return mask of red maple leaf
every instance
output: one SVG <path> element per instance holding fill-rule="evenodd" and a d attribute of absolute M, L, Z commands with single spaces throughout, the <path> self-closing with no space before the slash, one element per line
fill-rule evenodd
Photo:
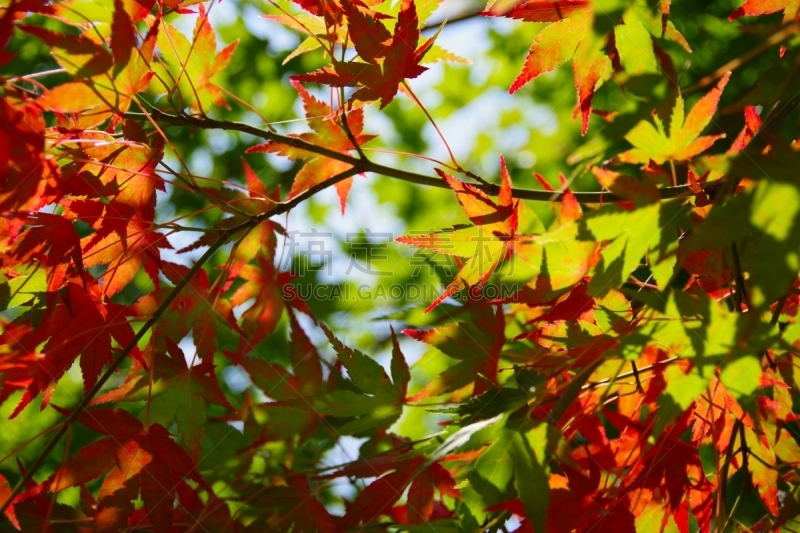
<path fill-rule="evenodd" d="M 784 17 L 783 22 L 787 23 L 797 19 L 799 14 L 797 3 L 790 0 L 747 0 L 729 16 L 729 20 L 731 21 L 743 16 L 753 16 L 764 15 L 784 11 Z"/>
<path fill-rule="evenodd" d="M 501 155 L 501 184 L 497 204 L 482 191 L 471 185 L 463 182 L 442 171 L 436 170 L 453 191 L 464 212 L 475 226 L 461 226 L 426 235 L 405 236 L 399 237 L 395 241 L 452 256 L 469 258 L 452 281 L 439 296 L 425 311 L 429 312 L 447 298 L 466 288 L 483 286 L 498 266 L 513 253 L 517 245 L 518 204 L 513 201 L 511 180 L 503 157 Z"/>
<path fill-rule="evenodd" d="M 17 213 L 15 218 L 28 222 L 29 228 L 22 232 L 9 249 L 0 259 L 0 265 L 4 267 L 38 261 L 46 267 L 48 276 L 48 291 L 52 292 L 59 289 L 66 278 L 68 270 L 71 264 L 79 272 L 83 270 L 83 261 L 81 253 L 79 237 L 71 221 L 57 215 L 45 213 Z"/>
<path fill-rule="evenodd" d="M 268 142 L 248 148 L 247 153 L 274 153 L 296 161 L 307 161 L 295 177 L 288 197 L 292 198 L 318 184 L 351 168 L 350 164 L 315 154 L 284 144 Z M 329 149 L 347 155 L 356 148 L 344 129 L 335 120 L 336 116 L 332 115 L 330 106 L 315 98 L 297 81 L 291 82 L 301 96 L 309 125 L 314 132 L 289 135 L 319 146 L 324 146 Z M 376 136 L 363 133 L 363 110 L 357 109 L 340 118 L 346 121 L 356 145 L 361 146 Z M 335 186 L 340 199 L 341 212 L 344 213 L 348 194 L 352 184 L 352 178 L 338 182 Z"/>
<path fill-rule="evenodd" d="M 416 8 L 413 0 L 403 0 L 393 35 L 360 0 L 342 0 L 342 7 L 349 24 L 350 34 L 356 49 L 363 62 L 350 62 L 334 61 L 332 65 L 307 74 L 292 76 L 292 80 L 320 83 L 335 87 L 360 87 L 351 97 L 356 100 L 367 101 L 381 100 L 381 109 L 393 100 L 401 83 L 407 78 L 414 79 L 428 69 L 419 64 L 433 44 L 436 36 L 429 39 L 417 49 L 420 34 Z"/>
<path fill-rule="evenodd" d="M 189 479 L 210 490 L 197 472 L 195 465 L 185 451 L 172 440 L 168 431 L 158 423 L 146 427 L 129 412 L 119 409 L 95 409 L 81 413 L 77 418 L 85 427 L 107 436 L 83 447 L 58 467 L 51 477 L 35 488 L 27 492 L 29 496 L 44 492 L 56 492 L 85 483 L 105 475 L 98 494 L 94 519 L 97 528 L 107 531 L 127 526 L 127 518 L 135 512 L 133 502 L 140 494 L 148 517 L 156 532 L 172 532 L 174 498 L 184 499 L 186 491 L 193 492 L 185 480 Z"/>
<path fill-rule="evenodd" d="M 30 315 L 24 315 L 13 322 L 0 337 L 0 345 L 10 346 L 14 352 L 25 355 L 28 363 L 22 376 L 17 373 L 16 378 L 24 378 L 24 382 L 13 381 L 14 375 L 3 375 L 4 387 L 2 395 L 7 394 L 9 388 L 26 389 L 10 418 L 17 416 L 40 392 L 44 392 L 43 406 L 47 404 L 57 381 L 79 356 L 86 392 L 94 386 L 104 366 L 112 361 L 112 339 L 124 347 L 134 339 L 134 332 L 126 317 L 134 313 L 127 307 L 103 300 L 101 289 L 87 274 L 82 279 L 76 278 L 70 279 L 58 294 L 58 301 L 45 316 L 37 328 L 32 326 Z M 137 359 L 141 356 L 136 347 L 130 354 Z M 36 350 L 41 343 L 45 343 L 41 351 Z"/>

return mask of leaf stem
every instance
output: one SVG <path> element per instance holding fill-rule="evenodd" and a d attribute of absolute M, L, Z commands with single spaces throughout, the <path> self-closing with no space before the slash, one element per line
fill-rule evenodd
<path fill-rule="evenodd" d="M 443 143 L 453 164 L 460 170 L 462 170 L 461 165 L 457 162 L 456 158 L 445 137 L 433 118 L 422 103 L 421 101 L 412 90 L 408 82 L 404 80 L 402 83 L 415 102 L 425 115 L 439 136 Z"/>
<path fill-rule="evenodd" d="M 671 182 L 672 186 L 677 186 L 678 184 L 677 175 L 674 161 L 675 160 L 671 159 L 669 160 L 671 172 Z"/>

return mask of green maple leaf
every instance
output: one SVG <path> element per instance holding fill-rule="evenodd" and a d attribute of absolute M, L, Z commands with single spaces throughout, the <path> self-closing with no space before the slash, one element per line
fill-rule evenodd
<path fill-rule="evenodd" d="M 578 93 L 578 106 L 575 113 L 582 116 L 582 134 L 587 133 L 592 100 L 597 89 L 611 77 L 612 66 L 616 66 L 633 76 L 659 72 L 659 68 L 651 37 L 663 37 L 677 42 L 690 51 L 685 39 L 666 18 L 669 12 L 669 2 L 661 1 L 661 17 L 652 12 L 650 7 L 642 0 L 632 2 L 623 10 L 620 4 L 612 2 L 601 8 L 589 0 L 530 0 L 518 4 L 505 0 L 491 0 L 483 14 L 489 16 L 500 16 L 532 22 L 549 23 L 536 37 L 526 58 L 523 69 L 508 90 L 512 94 L 540 75 L 555 69 L 573 59 L 574 84 Z M 622 23 L 614 26 L 607 32 L 597 30 L 605 25 L 604 19 L 617 19 L 621 10 Z M 615 50 L 619 65 L 614 65 L 609 57 Z"/>
<path fill-rule="evenodd" d="M 223 92 L 212 80 L 228 66 L 239 41 L 236 40 L 217 53 L 216 36 L 208 21 L 208 17 L 203 4 L 199 4 L 199 14 L 191 43 L 176 27 L 165 23 L 163 30 L 159 33 L 157 42 L 159 50 L 166 66 L 154 65 L 155 71 L 159 73 L 162 82 L 167 83 L 166 90 L 171 94 L 177 87 L 185 104 L 198 111 L 208 111 L 212 104 L 228 108 L 228 104 Z"/>
<path fill-rule="evenodd" d="M 666 131 L 662 122 L 657 116 L 653 115 L 654 125 L 646 121 L 641 121 L 624 137 L 635 147 L 617 156 L 619 160 L 626 163 L 647 163 L 651 160 L 658 164 L 662 164 L 667 161 L 684 161 L 689 160 L 711 147 L 718 139 L 723 138 L 725 134 L 701 136 L 702 131 L 710 122 L 717 108 L 720 97 L 730 77 L 729 72 L 718 82 L 717 86 L 698 101 L 689 113 L 685 115 L 683 97 L 679 95 L 672 113 L 669 132 Z"/>
<path fill-rule="evenodd" d="M 183 351 L 167 337 L 166 342 L 168 354 L 159 352 L 152 352 L 149 364 L 153 366 L 153 384 L 150 388 L 150 375 L 141 372 L 141 366 L 134 366 L 131 371 L 130 378 L 119 388 L 97 398 L 92 405 L 114 402 L 136 401 L 149 400 L 150 421 L 169 427 L 174 421 L 190 456 L 195 460 L 199 457 L 201 442 L 205 433 L 208 405 L 214 404 L 233 410 L 220 387 L 214 369 L 214 365 L 208 360 L 196 365 L 188 366 Z"/>
<path fill-rule="evenodd" d="M 656 282 L 660 288 L 664 289 L 671 279 L 676 259 L 675 254 L 677 243 L 678 228 L 686 222 L 685 218 L 688 211 L 680 202 L 672 201 L 655 204 L 632 210 L 628 210 L 615 206 L 608 206 L 587 215 L 582 222 L 594 238 L 601 242 L 609 242 L 602 250 L 600 262 L 596 266 L 589 287 L 589 293 L 596 296 L 602 296 L 612 289 L 623 285 L 631 274 L 646 257 Z"/>
<path fill-rule="evenodd" d="M 402 332 L 417 340 L 435 347 L 440 351 L 458 362 L 448 368 L 429 382 L 409 400 L 417 401 L 457 390 L 475 382 L 475 395 L 490 390 L 484 380 L 476 379 L 478 373 L 493 384 L 497 384 L 498 363 L 505 340 L 505 320 L 500 306 L 472 305 L 470 309 L 474 326 L 464 322 L 455 322 L 431 329 L 423 330 L 407 329 Z"/>
<path fill-rule="evenodd" d="M 310 410 L 320 415 L 344 419 L 340 422 L 332 421 L 340 434 L 357 434 L 374 427 L 387 428 L 400 416 L 406 397 L 406 391 L 409 378 L 408 366 L 394 338 L 391 369 L 392 379 L 374 359 L 341 343 L 328 328 L 320 324 L 351 380 L 339 382 L 341 388 L 313 396 L 306 397 L 302 395 L 299 383 L 291 385 L 291 398 L 276 403 L 278 407 L 291 407 L 305 411 Z"/>

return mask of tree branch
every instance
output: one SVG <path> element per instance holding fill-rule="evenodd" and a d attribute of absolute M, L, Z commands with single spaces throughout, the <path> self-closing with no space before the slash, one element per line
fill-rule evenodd
<path fill-rule="evenodd" d="M 800 23 L 794 23 L 771 35 L 757 46 L 749 50 L 740 56 L 735 58 L 721 66 L 712 73 L 703 77 L 699 81 L 684 89 L 683 93 L 690 93 L 703 88 L 711 84 L 724 75 L 729 71 L 733 71 L 749 60 L 755 57 L 765 51 L 769 48 L 785 40 L 800 30 Z"/>
<path fill-rule="evenodd" d="M 428 31 L 437 30 L 443 24 L 448 25 L 468 20 L 479 17 L 481 15 L 481 11 L 474 12 L 468 12 L 458 15 L 436 22 L 429 23 L 422 27 L 420 31 L 424 33 Z"/>
<path fill-rule="evenodd" d="M 154 110 L 149 113 L 153 119 L 161 123 L 203 129 L 217 129 L 243 132 L 273 142 L 283 144 L 359 167 L 362 172 L 370 172 L 412 183 L 441 188 L 449 188 L 446 182 L 440 178 L 415 173 L 382 165 L 368 160 L 364 161 L 359 158 L 308 142 L 298 138 L 280 134 L 243 123 L 232 121 L 223 121 L 210 118 L 203 118 L 185 115 L 177 116 Z M 514 188 L 511 193 L 514 198 L 539 201 L 557 202 L 562 199 L 564 192 Z M 623 199 L 610 192 L 573 192 L 579 203 L 594 204 L 619 201 Z M 691 195 L 688 185 L 660 188 L 661 199 L 665 199 Z M 497 195 L 500 189 L 499 185 L 487 183 L 464 182 L 488 194 Z M 714 180 L 700 185 L 707 190 L 717 188 L 722 180 Z M 126 113 L 125 118 L 136 120 L 143 118 L 137 113 Z"/>

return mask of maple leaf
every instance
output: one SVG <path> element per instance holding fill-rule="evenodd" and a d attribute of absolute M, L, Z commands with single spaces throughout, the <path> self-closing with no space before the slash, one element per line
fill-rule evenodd
<path fill-rule="evenodd" d="M 668 161 L 686 161 L 707 150 L 720 138 L 724 138 L 725 134 L 699 136 L 710 122 L 716 110 L 721 95 L 730 77 L 730 72 L 721 78 L 716 87 L 700 99 L 693 107 L 688 115 L 684 115 L 684 98 L 679 94 L 673 109 L 668 133 L 658 116 L 653 115 L 655 127 L 649 122 L 641 121 L 624 137 L 635 147 L 617 156 L 622 163 L 647 163 L 651 160 L 658 164 Z"/>
<path fill-rule="evenodd" d="M 745 124 L 743 128 L 737 136 L 728 151 L 728 154 L 738 154 L 746 148 L 763 125 L 763 122 L 756 108 L 750 105 L 745 105 L 744 112 Z"/>
<path fill-rule="evenodd" d="M 208 111 L 211 104 L 229 108 L 223 92 L 212 80 L 217 76 L 229 65 L 239 41 L 237 39 L 217 53 L 216 36 L 208 20 L 208 14 L 201 2 L 191 43 L 183 33 L 170 24 L 164 24 L 163 31 L 159 33 L 157 46 L 166 65 L 154 67 L 156 71 L 162 74 L 160 78 L 170 96 L 174 90 L 179 89 L 182 101 L 196 111 Z M 175 86 L 169 86 L 166 82 L 172 82 Z"/>
<path fill-rule="evenodd" d="M 67 82 L 46 91 L 37 99 L 37 103 L 45 110 L 68 114 L 80 114 L 75 125 L 81 128 L 90 128 L 100 124 L 111 118 L 111 126 L 115 126 L 129 107 L 135 96 L 148 88 L 153 74 L 149 66 L 153 58 L 160 19 L 156 19 L 147 34 L 141 46 L 130 51 L 127 63 L 123 65 L 115 64 L 106 71 L 81 80 Z M 80 57 L 69 61 L 74 64 L 82 64 Z"/>
<path fill-rule="evenodd" d="M 272 520 L 284 529 L 300 533 L 332 533 L 334 529 L 334 518 L 316 496 L 312 490 L 308 479 L 302 473 L 288 472 L 285 475 L 285 485 L 281 485 L 266 487 L 259 486 L 248 499 L 255 509 L 264 510 L 270 513 Z"/>
<path fill-rule="evenodd" d="M 239 362 L 247 371 L 257 386 L 262 389 L 267 396 L 280 400 L 289 400 L 298 399 L 304 396 L 314 396 L 323 392 L 323 381 L 321 359 L 317 350 L 309 340 L 293 312 L 288 312 L 291 328 L 290 344 L 292 368 L 296 374 L 291 374 L 282 366 L 263 359 L 253 358 L 245 358 Z"/>
<path fill-rule="evenodd" d="M 106 294 L 111 297 L 129 284 L 142 266 L 158 287 L 158 273 L 161 263 L 159 248 L 171 248 L 166 238 L 151 227 L 155 216 L 156 190 L 165 190 L 163 181 L 155 172 L 155 167 L 163 154 L 163 147 L 157 142 L 152 146 L 131 140 L 120 143 L 105 133 L 84 133 L 80 139 L 97 142 L 85 144 L 76 141 L 71 134 L 64 135 L 63 146 L 70 148 L 77 145 L 83 163 L 71 165 L 64 169 L 62 192 L 65 196 L 60 203 L 66 208 L 65 218 L 78 219 L 90 225 L 96 232 L 82 239 L 81 246 L 86 266 L 108 265 L 103 276 L 103 283 Z M 125 123 L 126 135 L 147 140 L 141 132 L 130 132 L 131 124 Z"/>
<path fill-rule="evenodd" d="M 95 399 L 91 405 L 96 405 L 112 402 L 139 401 L 149 401 L 150 420 L 168 428 L 174 421 L 192 459 L 196 461 L 199 457 L 201 443 L 206 425 L 208 404 L 215 404 L 232 411 L 233 409 L 220 388 L 214 369 L 214 365 L 209 361 L 203 361 L 198 364 L 188 365 L 183 351 L 170 339 L 166 338 L 167 354 L 148 350 L 143 354 L 143 358 L 153 370 L 151 383 L 149 374 L 142 374 L 140 365 L 133 366 L 129 374 L 129 379 L 118 389 L 107 393 Z"/>
<path fill-rule="evenodd" d="M 49 495 L 40 494 L 34 495 L 37 491 L 36 483 L 29 481 L 24 487 L 29 491 L 16 497 L 14 503 L 10 503 L 4 514 L 12 525 L 18 530 L 39 530 L 52 531 L 52 521 L 58 521 L 73 522 L 87 520 L 86 514 L 80 510 L 62 503 L 55 503 Z M 4 477 L 0 483 L 0 490 L 4 499 L 10 496 L 11 490 Z M 27 470 L 18 463 L 22 476 Z"/>
<path fill-rule="evenodd" d="M 10 40 L 18 19 L 26 14 L 26 12 L 39 13 L 48 13 L 52 7 L 44 0 L 20 0 L 15 2 L 11 2 L 6 5 L 4 4 L 2 16 L 0 16 L 0 67 L 9 62 L 15 56 L 12 52 L 3 50 Z"/>
<path fill-rule="evenodd" d="M 254 384 L 268 397 L 279 401 L 266 403 L 245 411 L 246 427 L 250 426 L 251 411 L 255 411 L 257 418 L 266 416 L 270 423 L 254 431 L 254 437 L 251 446 L 259 446 L 264 443 L 289 438 L 299 434 L 301 442 L 312 436 L 321 417 L 305 409 L 307 404 L 290 401 L 323 395 L 325 387 L 322 369 L 322 361 L 316 348 L 309 340 L 304 330 L 298 323 L 294 312 L 288 313 L 291 328 L 290 343 L 290 357 L 292 374 L 281 365 L 255 357 L 244 357 L 239 363 L 247 372 Z"/>
<path fill-rule="evenodd" d="M 298 2 L 303 9 L 315 15 L 319 14 L 319 6 L 328 10 L 324 18 L 303 13 L 293 14 L 262 15 L 262 17 L 274 21 L 308 36 L 292 52 L 285 57 L 282 63 L 284 64 L 301 55 L 319 49 L 326 43 L 330 43 L 342 45 L 349 47 L 353 45 L 349 37 L 348 26 L 341 24 L 331 27 L 326 24 L 326 21 L 334 11 L 341 19 L 342 9 L 336 2 L 330 1 L 321 6 L 315 3 Z M 450 62 L 470 65 L 471 61 L 434 44 L 426 54 L 420 63 L 425 64 L 440 62 Z M 422 29 L 428 19 L 439 7 L 441 0 L 415 2 L 418 15 L 418 26 Z M 377 3 L 373 0 L 365 3 L 381 11 L 373 14 L 378 19 L 397 14 L 401 6 L 399 2 L 392 5 Z M 425 39 L 419 38 L 418 46 L 425 44 Z"/>
<path fill-rule="evenodd" d="M 651 38 L 664 36 L 679 43 L 688 48 L 685 40 L 666 18 L 669 8 L 669 2 L 662 2 L 662 18 L 653 16 L 648 5 L 643 2 L 634 2 L 622 13 L 623 24 L 616 25 L 608 35 L 597 35 L 594 20 L 610 16 L 588 0 L 562 0 L 558 1 L 530 0 L 510 7 L 508 2 L 491 0 L 482 14 L 488 16 L 500 16 L 532 22 L 550 23 L 536 37 L 527 56 L 522 71 L 509 88 L 509 92 L 513 93 L 540 75 L 559 67 L 572 58 L 573 62 L 574 84 L 578 93 L 578 104 L 574 114 L 580 113 L 582 120 L 582 134 L 587 134 L 592 100 L 597 89 L 611 76 L 612 64 L 609 54 L 617 53 L 621 68 L 632 75 L 659 72 Z"/>
<path fill-rule="evenodd" d="M 133 502 L 140 494 L 148 517 L 157 532 L 171 532 L 174 502 L 185 491 L 192 491 L 184 480 L 189 479 L 210 490 L 197 472 L 194 463 L 182 448 L 173 441 L 165 428 L 159 424 L 152 424 L 147 427 L 129 413 L 120 409 L 93 409 L 79 414 L 78 421 L 89 429 L 106 437 L 85 446 L 66 460 L 45 482 L 29 493 L 46 492 L 58 492 L 73 486 L 82 485 L 105 474 L 98 496 L 94 520 L 97 528 L 109 530 L 127 526 L 127 519 L 134 511 Z"/>
<path fill-rule="evenodd" d="M 450 518 L 455 515 L 439 501 L 434 500 L 436 489 L 443 496 L 448 496 L 455 499 L 461 499 L 461 492 L 455 488 L 456 483 L 450 472 L 439 463 L 433 463 L 416 475 L 409 486 L 408 498 L 406 504 L 394 507 L 391 511 L 391 515 L 395 522 L 402 524 L 414 524 Z"/>
<path fill-rule="evenodd" d="M 588 529 L 595 527 L 617 532 L 635 533 L 634 515 L 630 511 L 630 498 L 624 494 L 617 498 L 603 496 L 597 485 L 599 480 L 593 471 L 588 478 L 570 467 L 564 467 L 565 477 L 552 473 L 550 479 L 550 502 L 548 510 L 545 531 L 556 533 L 566 533 L 577 530 Z M 561 509 L 572 509 L 575 513 L 562 513 Z"/>
<path fill-rule="evenodd" d="M 257 263 L 244 265 L 237 276 L 245 281 L 232 295 L 230 301 L 232 307 L 238 307 L 252 300 L 252 304 L 241 314 L 240 329 L 245 335 L 241 337 L 236 352 L 228 354 L 237 363 L 245 353 L 253 350 L 256 345 L 274 331 L 286 307 L 293 307 L 301 311 L 312 314 L 303 301 L 291 289 L 290 283 L 293 276 L 288 272 L 278 272 L 272 262 L 261 257 L 257 257 Z"/>
<path fill-rule="evenodd" d="M 728 20 L 732 21 L 742 16 L 756 16 L 769 14 L 784 11 L 783 23 L 787 23 L 798 19 L 800 6 L 795 0 L 746 0 L 743 4 L 731 13 Z"/>
<path fill-rule="evenodd" d="M 0 100 L 0 211 L 4 212 L 14 210 L 35 210 L 42 207 L 42 200 L 58 176 L 58 166 L 53 159 L 45 154 L 45 124 L 42 111 L 34 103 L 21 101 L 17 103 L 3 96 Z M 9 228 L 7 236 L 14 236 L 19 228 L 15 230 Z"/>
<path fill-rule="evenodd" d="M 11 495 L 11 488 L 7 480 L 4 476 L 0 475 L 0 498 L 5 502 Z M 17 530 L 21 529 L 19 522 L 17 518 L 13 504 L 4 511 L 6 517 Z"/>
<path fill-rule="evenodd" d="M 457 390 L 475 382 L 473 394 L 478 395 L 489 389 L 484 380 L 476 380 L 476 375 L 480 374 L 491 383 L 496 385 L 499 359 L 505 340 L 505 320 L 500 306 L 495 307 L 477 304 L 471 304 L 470 313 L 475 326 L 463 322 L 453 323 L 427 330 L 405 329 L 403 333 L 415 339 L 435 347 L 447 356 L 459 361 L 437 376 L 408 400 L 414 402 L 430 397 Z"/>
<path fill-rule="evenodd" d="M 750 428 L 743 426 L 744 442 L 741 446 L 746 446 L 751 454 L 746 466 L 751 476 L 752 482 L 770 513 L 777 515 L 779 511 L 778 488 L 778 471 L 775 450 Z M 758 457 L 756 460 L 753 456 Z"/>
<path fill-rule="evenodd" d="M 230 288 L 237 279 L 244 281 L 234 291 L 230 298 L 230 307 L 235 308 L 249 304 L 240 317 L 239 324 L 233 328 L 241 334 L 236 350 L 225 350 L 225 354 L 237 363 L 259 343 L 274 331 L 286 307 L 311 315 L 311 311 L 292 289 L 291 282 L 294 276 L 289 272 L 281 272 L 275 266 L 276 233 L 285 234 L 285 230 L 278 224 L 267 218 L 245 233 L 236 243 L 226 264 L 227 278 L 223 290 Z M 249 195 L 228 189 L 222 191 L 210 189 L 206 191 L 210 196 L 218 198 L 224 203 L 237 205 L 239 210 L 232 216 L 214 225 L 219 230 L 229 229 L 250 220 L 248 214 L 261 215 L 266 206 L 272 206 L 279 197 L 279 189 L 269 192 L 250 166 L 242 159 Z M 183 252 L 210 245 L 216 240 L 218 234 L 207 232 L 195 242 L 179 251 Z"/>
<path fill-rule="evenodd" d="M 677 520 L 689 522 L 684 506 L 692 510 L 702 532 L 709 532 L 712 514 L 714 485 L 706 476 L 697 449 L 684 442 L 681 437 L 691 422 L 693 413 L 690 408 L 680 418 L 655 440 L 652 446 L 640 451 L 641 455 L 623 480 L 622 485 L 630 494 L 633 501 L 639 497 L 645 499 L 656 498 L 652 493 L 656 491 L 661 494 L 660 503 L 666 514 L 663 519 L 664 524 L 670 514 Z M 609 418 L 615 426 L 624 428 L 637 436 L 640 443 L 646 438 L 652 426 L 644 426 L 633 421 L 622 419 L 619 415 L 609 414 Z"/>
<path fill-rule="evenodd" d="M 343 518 L 335 525 L 334 533 L 349 531 L 360 524 L 365 525 L 375 520 L 383 514 L 401 518 L 400 523 L 417 523 L 429 521 L 434 512 L 434 489 L 438 490 L 440 494 L 460 499 L 461 495 L 450 472 L 438 462 L 426 463 L 423 457 L 417 456 L 410 457 L 390 452 L 367 459 L 361 459 L 346 465 L 334 472 L 320 477 L 324 479 L 333 479 L 344 476 L 369 477 L 381 476 L 363 490 L 349 506 Z M 392 506 L 410 484 L 407 504 L 397 507 Z"/>
<path fill-rule="evenodd" d="M 329 423 L 335 424 L 338 432 L 344 435 L 358 434 L 373 427 L 384 428 L 389 427 L 400 415 L 406 400 L 406 392 L 409 376 L 407 363 L 395 340 L 393 346 L 391 370 L 392 380 L 377 362 L 361 352 L 348 347 L 340 342 L 326 326 L 320 325 L 351 380 L 341 380 L 338 389 L 311 396 L 281 401 L 276 405 L 294 408 L 333 418 Z M 302 393 L 299 386 L 291 382 L 287 385 L 273 386 L 272 390 L 291 398 L 296 398 Z M 269 382 L 281 382 L 285 379 L 278 374 L 269 378 Z M 274 364 L 269 372 L 274 372 Z M 278 370 L 282 374 L 286 373 L 282 370 Z"/>
<path fill-rule="evenodd" d="M 70 75 L 80 78 L 86 78 L 106 72 L 111 68 L 114 61 L 113 57 L 102 45 L 97 43 L 86 35 L 74 35 L 55 31 L 37 26 L 27 25 L 19 25 L 18 28 L 25 32 L 38 38 L 51 48 L 54 58 Z"/>
<path fill-rule="evenodd" d="M 427 307 L 426 312 L 430 311 L 447 298 L 463 289 L 484 284 L 502 261 L 513 252 L 516 240 L 517 221 L 517 206 L 513 204 L 511 193 L 511 181 L 504 160 L 501 155 L 501 185 L 497 205 L 485 193 L 473 186 L 458 180 L 449 174 L 437 169 L 437 173 L 442 177 L 454 192 L 467 217 L 473 222 L 474 226 L 459 226 L 440 232 L 418 236 L 405 236 L 397 238 L 397 242 L 427 249 L 449 255 L 469 258 L 453 280 L 436 300 Z"/>
<path fill-rule="evenodd" d="M 172 247 L 163 234 L 152 230 L 152 222 L 143 220 L 136 214 L 126 225 L 118 230 L 116 234 L 109 235 L 99 241 L 93 237 L 84 238 L 87 267 L 104 264 L 108 265 L 103 278 L 104 291 L 108 297 L 116 294 L 131 282 L 142 266 L 157 288 L 160 284 L 158 274 L 161 264 L 160 249 L 171 249 Z M 113 207 L 107 207 L 108 211 L 113 215 Z"/>
<path fill-rule="evenodd" d="M 89 21 L 109 26 L 114 23 L 114 19 L 118 14 L 118 10 L 123 10 L 133 24 L 146 19 L 157 0 L 97 0 L 89 2 L 85 0 L 64 0 L 52 6 L 54 13 L 60 19 L 68 23 L 77 25 L 85 24 Z"/>
<path fill-rule="evenodd" d="M 583 218 L 583 211 L 574 194 L 569 190 L 567 181 L 563 175 L 559 175 L 562 185 L 561 202 L 551 204 L 556 216 L 552 226 L 545 232 L 540 235 L 521 235 L 514 241 L 514 250 L 509 271 L 518 272 L 530 280 L 514 296 L 513 301 L 533 305 L 545 303 L 562 294 L 565 289 L 574 287 L 582 281 L 597 262 L 598 248 L 596 243 L 580 241 L 577 237 L 579 221 Z M 547 191 L 554 190 L 542 176 L 534 174 Z"/>
<path fill-rule="evenodd" d="M 18 213 L 17 218 L 28 222 L 29 228 L 23 231 L 0 258 L 0 265 L 7 267 L 31 262 L 37 260 L 47 267 L 48 281 L 48 292 L 57 291 L 63 284 L 71 264 L 80 273 L 84 266 L 78 235 L 72 223 L 63 217 L 46 213 Z"/>
<path fill-rule="evenodd" d="M 177 344 L 191 332 L 198 355 L 203 361 L 213 361 L 217 348 L 218 326 L 218 317 L 233 327 L 234 324 L 229 301 L 211 292 L 207 273 L 202 269 L 191 278 L 186 286 L 172 302 L 153 328 L 152 342 L 156 350 L 166 354 L 168 339 Z M 155 311 L 175 287 L 163 285 L 151 293 L 140 298 L 132 307 L 141 316 L 152 316 Z M 176 285 L 186 278 L 189 271 L 188 267 L 168 262 L 162 262 L 162 271 L 166 278 Z"/>
<path fill-rule="evenodd" d="M 22 314 L 0 337 L 0 345 L 5 345 L 32 356 L 26 369 L 25 392 L 10 418 L 16 417 L 40 392 L 44 392 L 43 407 L 48 403 L 55 384 L 79 356 L 85 391 L 90 390 L 96 382 L 104 366 L 112 362 L 112 339 L 124 347 L 133 341 L 134 332 L 126 317 L 134 313 L 128 307 L 103 301 L 101 289 L 87 274 L 81 279 L 69 279 L 58 295 L 58 303 L 52 306 L 37 328 L 27 327 L 31 319 L 30 314 Z M 130 357 L 141 358 L 138 348 L 134 347 Z M 41 352 L 36 348 L 44 342 Z"/>
<path fill-rule="evenodd" d="M 403 0 L 393 35 L 389 33 L 388 29 L 357 0 L 342 0 L 343 11 L 348 20 L 350 35 L 357 52 L 364 62 L 350 62 L 334 61 L 332 65 L 307 74 L 291 76 L 294 81 L 320 83 L 335 87 L 359 87 L 351 98 L 355 100 L 368 101 L 381 100 L 381 109 L 391 102 L 405 79 L 414 79 L 428 69 L 419 64 L 433 45 L 436 36 L 429 38 L 422 46 L 416 47 L 420 34 L 416 7 L 413 0 Z"/>
<path fill-rule="evenodd" d="M 618 207 L 609 207 L 593 212 L 581 221 L 598 242 L 608 241 L 609 244 L 603 247 L 591 281 L 589 285 L 589 293 L 594 296 L 601 296 L 611 288 L 620 286 L 626 282 L 629 276 L 639 265 L 643 257 L 647 256 L 653 277 L 660 288 L 665 288 L 672 278 L 676 261 L 677 243 L 671 238 L 673 233 L 685 219 L 686 211 L 678 202 L 668 201 L 629 211 Z"/>
<path fill-rule="evenodd" d="M 340 153 L 349 155 L 351 151 L 376 137 L 363 132 L 363 109 L 357 109 L 340 118 L 346 121 L 355 141 L 355 145 L 342 127 L 337 124 L 329 106 L 312 96 L 299 82 L 291 82 L 301 97 L 308 122 L 313 132 L 289 135 L 315 145 L 322 146 Z M 248 148 L 247 153 L 272 153 L 287 157 L 294 161 L 307 161 L 295 176 L 288 198 L 292 198 L 318 184 L 351 168 L 350 164 L 315 154 L 287 145 L 274 142 L 268 142 Z M 340 208 L 344 215 L 347 197 L 352 184 L 352 177 L 335 184 L 340 201 Z"/>

